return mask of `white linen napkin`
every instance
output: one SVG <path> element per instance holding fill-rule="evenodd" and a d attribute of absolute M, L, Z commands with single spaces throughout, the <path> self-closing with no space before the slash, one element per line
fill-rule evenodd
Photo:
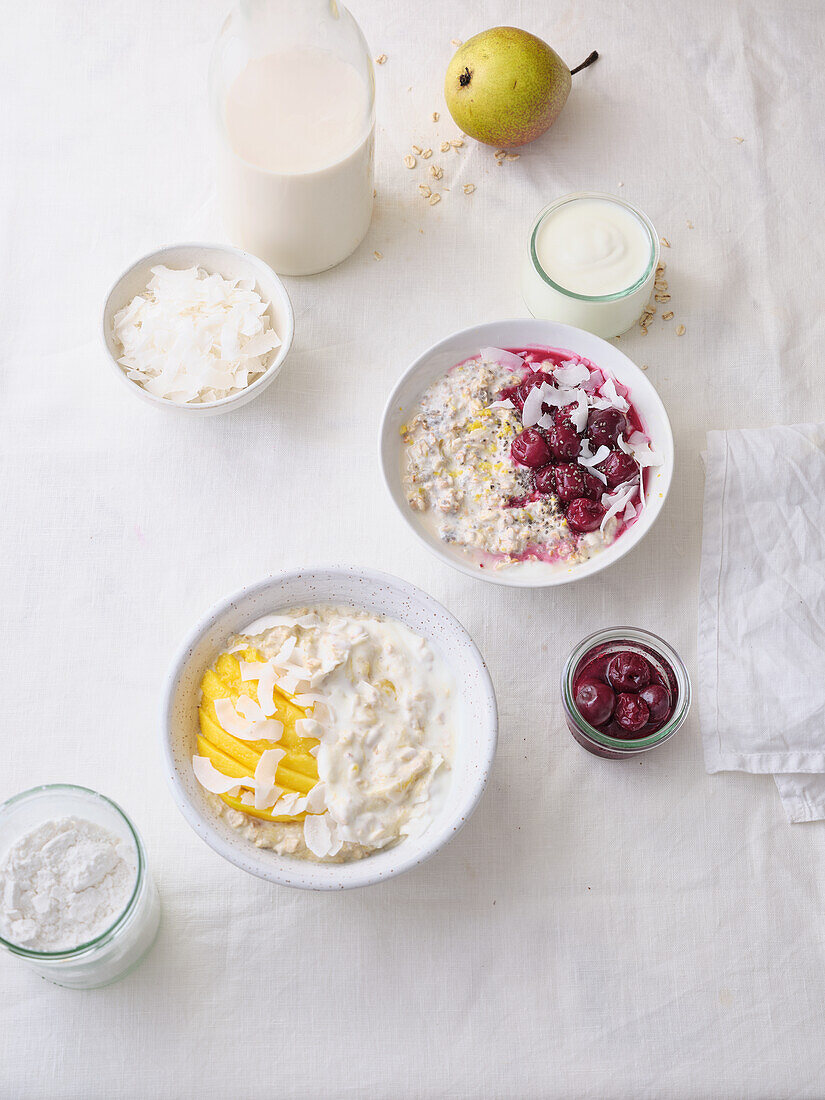
<path fill-rule="evenodd" d="M 825 424 L 708 432 L 698 632 L 698 700 L 707 772 L 731 770 L 773 774 L 790 822 L 825 819 Z"/>

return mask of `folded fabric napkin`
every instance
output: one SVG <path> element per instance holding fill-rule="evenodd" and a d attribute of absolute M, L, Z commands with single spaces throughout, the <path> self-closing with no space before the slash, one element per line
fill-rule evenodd
<path fill-rule="evenodd" d="M 790 822 L 825 819 L 825 424 L 708 433 L 698 633 L 698 700 L 707 772 L 731 770 L 773 774 Z"/>

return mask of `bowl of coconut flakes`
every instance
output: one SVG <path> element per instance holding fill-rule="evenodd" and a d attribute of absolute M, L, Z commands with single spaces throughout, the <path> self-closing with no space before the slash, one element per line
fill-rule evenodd
<path fill-rule="evenodd" d="M 110 290 L 103 312 L 103 338 L 115 376 L 135 395 L 156 406 L 188 414 L 215 415 L 245 405 L 269 386 L 282 368 L 294 336 L 294 318 L 291 303 L 282 282 L 271 268 L 256 256 L 226 245 L 182 244 L 153 252 L 131 265 Z"/>

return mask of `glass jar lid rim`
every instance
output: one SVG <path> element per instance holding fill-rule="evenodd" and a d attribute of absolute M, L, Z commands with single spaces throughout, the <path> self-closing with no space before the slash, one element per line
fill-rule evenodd
<path fill-rule="evenodd" d="M 634 204 L 617 196 L 600 192 L 573 192 L 557 199 L 545 206 L 538 214 L 531 229 L 529 247 L 531 263 L 542 280 L 563 296 L 581 301 L 594 303 L 619 301 L 630 296 L 643 286 L 655 271 L 660 259 L 660 243 L 652 223 L 642 210 Z M 630 287 L 605 295 L 586 295 L 571 290 L 554 281 L 540 263 L 536 248 L 536 242 L 539 231 L 546 218 L 562 206 L 572 202 L 599 198 L 624 208 L 632 213 L 647 232 L 651 248 L 649 261 L 642 275 Z"/>

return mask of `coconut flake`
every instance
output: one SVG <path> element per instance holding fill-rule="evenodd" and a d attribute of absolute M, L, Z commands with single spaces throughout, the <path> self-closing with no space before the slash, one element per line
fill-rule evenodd
<path fill-rule="evenodd" d="M 600 388 L 599 393 L 608 403 L 607 407 L 615 408 L 622 412 L 627 412 L 629 409 L 629 403 L 622 397 L 617 392 L 614 380 L 611 378 L 607 378 Z"/>
<path fill-rule="evenodd" d="M 578 458 L 579 464 L 591 469 L 601 463 L 610 455 L 611 451 L 606 445 L 602 445 L 598 449 L 595 454 L 585 457 L 583 449 Z"/>
<path fill-rule="evenodd" d="M 323 727 L 319 722 L 312 718 L 296 719 L 294 726 L 296 734 L 300 737 L 319 739 L 323 732 Z"/>
<path fill-rule="evenodd" d="M 613 516 L 626 507 L 639 488 L 638 481 L 631 483 L 625 483 L 617 488 L 612 495 L 606 493 L 602 495 L 602 505 L 607 509 L 600 525 L 600 530 L 604 531 L 606 525 Z"/>
<path fill-rule="evenodd" d="M 590 372 L 587 366 L 580 362 L 569 361 L 554 369 L 553 374 L 559 384 L 568 387 L 574 387 L 585 384 L 590 378 Z"/>
<path fill-rule="evenodd" d="M 297 638 L 293 635 L 286 639 L 275 657 L 273 658 L 272 663 L 282 668 L 291 657 L 297 643 Z"/>
<path fill-rule="evenodd" d="M 499 400 L 491 403 L 486 407 L 490 410 L 503 409 L 513 409 L 516 407 L 510 398 L 505 398 L 507 399 Z"/>
<path fill-rule="evenodd" d="M 480 349 L 480 355 L 482 360 L 487 361 L 497 362 L 501 365 L 514 369 L 518 369 L 525 366 L 525 362 L 523 358 L 511 352 L 501 349 L 493 347 L 484 347 Z"/>
<path fill-rule="evenodd" d="M 275 804 L 282 792 L 281 788 L 275 786 L 275 775 L 280 762 L 286 754 L 284 748 L 271 748 L 263 751 L 256 766 L 254 777 L 254 804 L 256 809 L 265 809 Z"/>
<path fill-rule="evenodd" d="M 154 395 L 179 404 L 200 403 L 216 400 L 241 391 L 267 370 L 272 352 L 281 344 L 267 313 L 269 306 L 256 291 L 253 283 L 225 279 L 196 266 L 185 270 L 173 270 L 161 265 L 152 269 L 152 277 L 144 291 L 113 317 L 113 333 L 123 352 L 118 361 L 128 377 Z"/>
<path fill-rule="evenodd" d="M 629 503 L 624 512 L 623 519 L 625 523 L 628 523 L 637 516 L 638 512 L 636 507 L 633 503 Z"/>
<path fill-rule="evenodd" d="M 325 794 L 325 784 L 319 781 L 308 793 L 306 797 L 306 808 L 308 813 L 315 814 L 319 814 L 323 813 L 326 807 Z"/>
<path fill-rule="evenodd" d="M 586 396 L 583 392 L 578 392 L 576 398 L 576 408 L 571 412 L 570 417 L 571 422 L 577 433 L 581 434 L 585 429 L 587 424 L 589 408 L 588 400 Z"/>
<path fill-rule="evenodd" d="M 254 787 L 255 782 L 254 778 L 249 776 L 238 778 L 229 777 L 217 770 L 207 757 L 193 755 L 192 760 L 194 773 L 197 780 L 206 790 L 216 794 L 237 794 L 240 787 L 245 786 Z"/>
<path fill-rule="evenodd" d="M 544 390 L 550 391 L 551 387 L 544 383 L 539 386 L 532 387 L 525 400 L 522 411 L 522 422 L 525 427 L 532 427 L 538 423 L 542 414 L 542 406 L 544 402 Z"/>
<path fill-rule="evenodd" d="M 270 662 L 250 662 L 240 661 L 241 680 L 246 681 L 257 680 L 257 694 L 260 710 L 265 717 L 269 717 L 275 714 L 277 709 L 273 694 L 277 675 Z"/>
<path fill-rule="evenodd" d="M 304 821 L 304 839 L 308 849 L 319 858 L 336 855 L 342 847 L 342 842 L 338 835 L 337 825 L 328 812 L 321 815 L 308 815 Z"/>
<path fill-rule="evenodd" d="M 639 466 L 643 468 L 654 466 L 659 466 L 663 464 L 663 457 L 653 449 L 646 437 L 641 432 L 634 432 L 630 437 L 628 441 L 631 453 Z"/>
<path fill-rule="evenodd" d="M 215 699 L 214 705 L 219 724 L 226 732 L 239 739 L 249 741 L 265 739 L 278 742 L 283 733 L 283 723 L 274 719 L 264 717 L 260 708 L 247 696 L 242 696 L 238 701 L 238 707 L 242 710 L 240 715 L 229 699 Z"/>

